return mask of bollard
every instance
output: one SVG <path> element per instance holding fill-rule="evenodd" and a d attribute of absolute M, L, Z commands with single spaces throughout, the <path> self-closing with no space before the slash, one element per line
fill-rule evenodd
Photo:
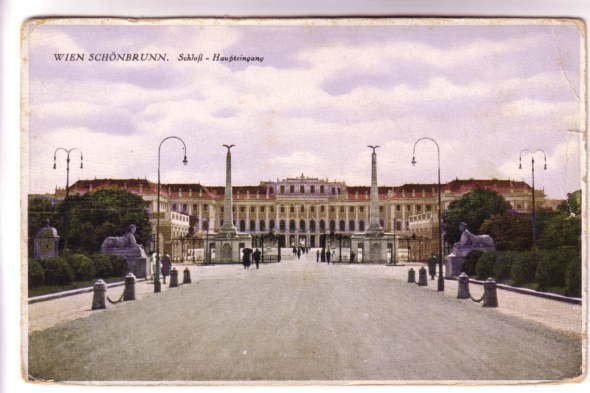
<path fill-rule="evenodd" d="M 123 295 L 123 301 L 131 301 L 136 300 L 135 295 L 135 288 L 136 278 L 134 274 L 130 272 L 125 276 L 125 287 Z"/>
<path fill-rule="evenodd" d="M 410 283 L 415 283 L 415 272 L 413 268 L 410 268 L 408 272 L 408 278 L 407 282 Z"/>
<path fill-rule="evenodd" d="M 469 286 L 469 276 L 464 272 L 462 272 L 458 277 L 458 289 L 457 298 L 460 299 L 469 299 L 470 297 Z"/>
<path fill-rule="evenodd" d="M 189 284 L 193 281 L 191 281 L 190 271 L 187 266 L 187 268 L 185 268 L 183 275 L 183 284 Z"/>
<path fill-rule="evenodd" d="M 169 286 L 170 288 L 174 287 L 178 287 L 178 272 L 175 267 L 173 267 L 170 272 L 170 282 Z"/>
<path fill-rule="evenodd" d="M 496 281 L 490 277 L 484 283 L 483 307 L 498 307 L 498 303 L 496 285 Z"/>
<path fill-rule="evenodd" d="M 106 309 L 106 284 L 104 280 L 99 279 L 94 282 L 93 288 L 93 293 L 92 310 L 102 309 Z"/>
<path fill-rule="evenodd" d="M 419 270 L 419 274 L 417 286 L 427 286 L 427 272 L 423 265 Z"/>

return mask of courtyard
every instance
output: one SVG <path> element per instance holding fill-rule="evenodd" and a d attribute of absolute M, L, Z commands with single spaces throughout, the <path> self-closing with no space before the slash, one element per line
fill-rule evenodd
<path fill-rule="evenodd" d="M 107 310 L 90 312 L 91 293 L 29 305 L 29 376 L 38 380 L 101 381 L 338 381 L 560 380 L 579 376 L 582 362 L 581 307 L 499 290 L 499 309 L 488 309 L 470 301 L 456 299 L 456 284 L 448 280 L 445 294 L 438 293 L 433 280 L 426 289 L 404 281 L 408 266 L 335 264 L 316 263 L 313 252 L 300 258 L 244 270 L 241 265 L 191 266 L 193 283 L 154 294 L 148 282 L 137 282 L 138 301 L 109 305 Z M 121 287 L 109 289 L 109 297 L 116 298 L 122 291 Z M 474 297 L 481 295 L 481 287 L 471 286 Z"/>

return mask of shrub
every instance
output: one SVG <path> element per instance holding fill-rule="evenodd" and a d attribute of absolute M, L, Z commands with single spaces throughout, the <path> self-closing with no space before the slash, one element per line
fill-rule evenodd
<path fill-rule="evenodd" d="M 45 259 L 41 260 L 41 265 L 45 270 L 45 284 L 54 285 L 62 285 L 71 283 L 74 279 L 75 275 L 73 270 L 71 267 L 63 257 L 52 257 Z"/>
<path fill-rule="evenodd" d="M 505 280 L 511 278 L 511 268 L 514 260 L 517 254 L 513 252 L 497 252 L 495 261 L 493 269 L 493 277 L 497 280 Z"/>
<path fill-rule="evenodd" d="M 535 275 L 535 279 L 539 285 L 539 289 L 546 289 L 555 286 L 561 287 L 565 286 L 565 271 L 569 262 L 563 259 L 567 258 L 567 257 L 562 250 L 552 250 L 541 252 Z"/>
<path fill-rule="evenodd" d="M 483 252 L 479 250 L 474 250 L 470 252 L 469 252 L 465 258 L 462 268 L 462 271 L 466 273 L 466 274 L 470 276 L 474 276 L 476 273 L 476 265 L 479 259 L 483 254 Z"/>
<path fill-rule="evenodd" d="M 94 263 L 97 278 L 106 278 L 112 276 L 113 272 L 113 268 L 111 259 L 110 255 L 100 253 L 96 253 L 91 256 Z"/>
<path fill-rule="evenodd" d="M 478 279 L 485 279 L 494 275 L 494 266 L 496 258 L 496 253 L 492 252 L 488 252 L 483 254 L 478 260 L 476 266 L 476 274 Z"/>
<path fill-rule="evenodd" d="M 518 285 L 534 281 L 538 262 L 539 256 L 538 252 L 534 251 L 528 251 L 517 254 L 513 261 L 511 268 L 511 276 L 514 284 Z"/>
<path fill-rule="evenodd" d="M 67 257 L 67 261 L 72 268 L 75 274 L 75 278 L 78 280 L 89 280 L 95 277 L 96 273 L 96 269 L 94 263 L 90 258 L 83 254 L 72 254 Z"/>
<path fill-rule="evenodd" d="M 128 266 L 127 261 L 123 258 L 119 256 L 113 255 L 109 255 L 109 256 L 111 260 L 112 268 L 112 272 L 113 276 L 118 277 L 125 276 L 128 272 Z"/>
<path fill-rule="evenodd" d="M 30 288 L 39 286 L 43 284 L 45 279 L 45 272 L 39 261 L 33 259 L 29 259 L 28 268 L 28 284 Z"/>
<path fill-rule="evenodd" d="M 565 280 L 566 294 L 569 296 L 581 297 L 581 263 L 580 256 L 578 253 L 577 257 L 570 260 L 567 266 L 565 274 Z"/>

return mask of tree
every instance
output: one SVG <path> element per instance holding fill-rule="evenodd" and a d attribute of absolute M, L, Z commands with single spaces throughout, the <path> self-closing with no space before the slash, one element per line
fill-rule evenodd
<path fill-rule="evenodd" d="M 67 245 L 69 249 L 92 253 L 98 251 L 105 237 L 122 235 L 127 231 L 130 224 L 135 224 L 137 228 L 136 237 L 138 242 L 145 245 L 149 242 L 151 235 L 151 229 L 146 208 L 146 203 L 141 197 L 127 191 L 118 189 L 105 189 L 95 192 L 69 197 L 61 203 L 58 209 L 58 220 L 55 225 L 61 233 L 62 240 L 67 240 Z"/>
<path fill-rule="evenodd" d="M 541 233 L 537 244 L 539 248 L 548 249 L 566 247 L 573 247 L 579 249 L 581 248 L 581 215 L 572 216 L 564 212 L 555 215 L 548 219 Z"/>
<path fill-rule="evenodd" d="M 497 250 L 502 251 L 506 250 L 521 251 L 530 249 L 532 242 L 532 232 L 531 219 L 529 215 L 522 215 L 512 212 L 507 212 L 503 214 L 496 214 L 485 220 L 479 229 L 480 233 L 489 235 L 494 239 Z"/>
<path fill-rule="evenodd" d="M 455 243 L 460 239 L 459 222 L 465 222 L 472 232 L 477 232 L 485 220 L 495 214 L 503 214 L 512 206 L 500 195 L 494 191 L 478 188 L 465 194 L 460 198 L 450 203 L 444 222 L 445 238 L 446 242 Z"/>
<path fill-rule="evenodd" d="M 567 200 L 562 202 L 558 207 L 558 211 L 572 215 L 579 216 L 581 213 L 581 190 L 577 190 L 577 191 L 567 194 Z"/>

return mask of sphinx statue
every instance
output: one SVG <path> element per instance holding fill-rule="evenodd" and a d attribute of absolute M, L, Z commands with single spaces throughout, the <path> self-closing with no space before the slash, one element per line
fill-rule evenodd
<path fill-rule="evenodd" d="M 460 240 L 454 244 L 450 254 L 446 258 L 446 276 L 458 276 L 461 272 L 465 257 L 473 250 L 479 250 L 484 252 L 495 251 L 496 249 L 494 240 L 488 235 L 475 235 L 468 229 L 468 225 L 464 222 L 462 222 L 458 225 L 461 232 Z"/>
<path fill-rule="evenodd" d="M 131 224 L 126 233 L 122 236 L 110 236 L 105 238 L 101 246 L 101 252 L 107 254 L 120 256 L 126 260 L 127 262 L 129 272 L 134 273 L 136 277 L 146 277 L 148 268 L 147 263 L 147 256 L 143 247 L 141 244 L 137 243 L 135 236 L 136 230 L 136 226 Z"/>

